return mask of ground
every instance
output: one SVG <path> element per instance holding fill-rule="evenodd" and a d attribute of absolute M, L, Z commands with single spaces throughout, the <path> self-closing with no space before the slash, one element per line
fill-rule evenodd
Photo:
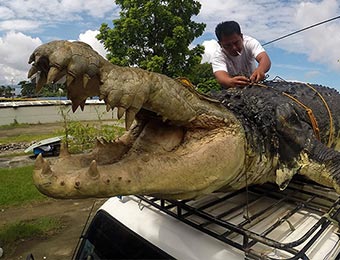
<path fill-rule="evenodd" d="M 93 206 L 93 211 L 92 216 L 95 211 L 106 199 L 65 200 L 57 200 L 51 199 L 44 202 L 28 205 L 16 207 L 12 207 L 5 209 L 0 209 L 0 226 L 4 224 L 24 220 L 28 220 L 46 216 L 56 217 L 62 220 L 62 225 L 58 232 L 46 238 L 42 239 L 33 238 L 21 241 L 15 251 L 14 255 L 7 257 L 5 251 L 3 257 L 0 258 L 13 260 L 20 259 L 25 259 L 29 254 L 33 254 L 35 260 L 40 259 L 58 260 L 71 259 L 87 219 Z M 50 133 L 63 127 L 61 123 L 51 124 L 36 125 L 26 128 L 16 128 L 9 130 L 0 129 L 0 136 L 10 136 L 27 133 Z M 14 166 L 34 162 L 27 155 L 14 158 L 3 158 L 0 161 L 0 167 L 5 167 L 9 165 Z"/>
<path fill-rule="evenodd" d="M 71 200 L 51 200 L 49 201 L 35 204 L 27 206 L 13 207 L 0 212 L 0 226 L 5 223 L 23 220 L 28 220 L 46 216 L 56 217 L 61 219 L 62 225 L 58 232 L 46 238 L 34 238 L 21 241 L 16 249 L 14 254 L 9 257 L 4 257 L 0 259 L 9 259 L 13 260 L 20 259 L 25 259 L 29 254 L 33 254 L 35 260 L 40 259 L 58 260 L 71 259 L 80 237 L 87 219 L 93 206 L 92 217 L 98 207 L 106 200 L 101 199 Z"/>

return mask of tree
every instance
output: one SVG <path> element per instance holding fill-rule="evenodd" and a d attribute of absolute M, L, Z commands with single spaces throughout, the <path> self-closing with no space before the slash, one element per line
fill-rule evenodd
<path fill-rule="evenodd" d="M 221 90 L 221 86 L 220 85 L 215 78 L 213 74 L 212 65 L 209 63 L 205 63 L 201 64 L 198 64 L 193 67 L 193 69 L 192 73 L 188 74 L 187 76 L 191 82 L 195 85 L 198 91 L 202 93 L 207 93 L 214 90 L 217 91 L 217 90 Z"/>
<path fill-rule="evenodd" d="M 36 95 L 35 90 L 35 85 L 30 81 L 21 81 L 17 84 L 21 86 L 21 95 L 25 97 L 31 97 Z"/>
<path fill-rule="evenodd" d="M 198 1 L 190 0 L 155 0 L 151 1 L 145 0 L 116 0 L 115 3 L 121 7 L 120 18 L 113 21 L 114 28 L 110 28 L 107 24 L 102 24 L 100 31 L 97 37 L 104 45 L 108 52 L 107 57 L 112 63 L 123 66 L 137 66 L 147 70 L 162 73 L 171 77 L 184 76 L 189 73 L 195 65 L 200 63 L 202 55 L 204 51 L 204 46 L 198 45 L 192 49 L 188 48 L 195 38 L 202 35 L 206 24 L 193 22 L 190 17 L 199 13 L 201 5 Z"/>
<path fill-rule="evenodd" d="M 36 88 L 35 84 L 30 81 L 22 81 L 18 84 L 21 85 L 21 95 L 27 97 L 34 97 L 38 96 L 51 97 L 60 96 L 59 89 L 63 89 L 64 93 L 66 88 L 64 84 L 55 84 L 57 83 L 51 84 L 47 84 L 43 87 L 39 93 L 36 93 L 35 86 Z"/>

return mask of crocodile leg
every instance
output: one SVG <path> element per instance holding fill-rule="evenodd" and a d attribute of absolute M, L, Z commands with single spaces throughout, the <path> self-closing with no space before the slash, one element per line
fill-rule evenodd
<path fill-rule="evenodd" d="M 301 168 L 299 171 L 299 173 L 316 182 L 323 185 L 334 188 L 339 195 L 340 193 L 340 154 L 339 152 L 327 147 L 321 143 L 315 140 L 311 140 L 306 149 L 301 155 Z"/>

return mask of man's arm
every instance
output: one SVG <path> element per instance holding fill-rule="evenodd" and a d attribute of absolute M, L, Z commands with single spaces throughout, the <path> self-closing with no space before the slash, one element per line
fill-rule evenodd
<path fill-rule="evenodd" d="M 262 80 L 265 79 L 265 73 L 268 72 L 271 66 L 271 62 L 269 57 L 266 52 L 261 52 L 261 53 L 257 55 L 256 60 L 258 62 L 258 66 L 250 77 L 250 81 L 253 82 L 257 82 Z"/>
<path fill-rule="evenodd" d="M 226 88 L 244 86 L 249 85 L 250 81 L 247 77 L 243 76 L 238 76 L 232 77 L 225 71 L 220 70 L 215 72 L 214 75 L 217 81 L 222 87 Z"/>

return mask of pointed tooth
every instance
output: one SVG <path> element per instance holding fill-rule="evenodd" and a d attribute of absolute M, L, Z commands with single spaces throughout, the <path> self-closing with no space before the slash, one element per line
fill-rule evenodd
<path fill-rule="evenodd" d="M 86 88 L 89 81 L 90 80 L 90 76 L 86 74 L 84 74 L 83 77 L 83 87 Z"/>
<path fill-rule="evenodd" d="M 47 176 L 52 175 L 52 173 L 53 173 L 51 169 L 50 164 L 48 161 L 44 160 L 44 161 L 41 173 L 42 175 L 46 175 Z"/>
<path fill-rule="evenodd" d="M 108 113 L 111 109 L 111 106 L 108 104 L 106 104 L 106 110 Z"/>
<path fill-rule="evenodd" d="M 129 109 L 126 111 L 125 118 L 125 126 L 126 130 L 129 130 L 135 118 L 136 113 L 133 109 Z"/>
<path fill-rule="evenodd" d="M 35 52 L 30 55 L 28 63 L 31 64 L 34 60 L 35 62 Z"/>
<path fill-rule="evenodd" d="M 79 104 L 76 104 L 74 101 L 72 104 L 72 112 L 74 113 L 77 109 L 79 106 Z"/>
<path fill-rule="evenodd" d="M 43 87 L 46 83 L 46 74 L 42 72 L 38 72 L 37 75 L 37 80 L 36 87 L 35 91 L 38 93 Z"/>
<path fill-rule="evenodd" d="M 97 163 L 95 160 L 93 160 L 90 165 L 89 169 L 88 170 L 88 174 L 92 179 L 96 179 L 99 178 L 99 174 L 100 175 L 98 170 Z"/>
<path fill-rule="evenodd" d="M 65 142 L 61 142 L 59 157 L 61 158 L 65 158 L 70 156 L 70 154 L 68 150 L 67 144 Z"/>
<path fill-rule="evenodd" d="M 55 67 L 51 67 L 49 70 L 47 77 L 47 84 L 53 83 L 56 79 L 59 73 L 60 73 L 59 69 L 58 69 Z"/>
<path fill-rule="evenodd" d="M 67 74 L 66 78 L 66 82 L 67 86 L 70 86 L 71 84 L 75 79 L 76 78 L 71 75 L 72 74 Z"/>
<path fill-rule="evenodd" d="M 126 110 L 122 107 L 118 107 L 117 114 L 117 118 L 120 119 L 122 118 Z"/>
<path fill-rule="evenodd" d="M 80 105 L 81 110 L 84 111 L 84 107 L 85 107 L 86 100 L 85 100 L 81 102 Z"/>
<path fill-rule="evenodd" d="M 32 65 L 32 66 L 29 71 L 28 74 L 28 78 L 30 78 L 39 71 L 38 70 L 36 67 L 37 66 Z"/>
<path fill-rule="evenodd" d="M 41 170 L 43 167 L 45 161 L 41 153 L 37 156 L 37 157 L 35 161 L 35 169 L 37 170 Z"/>

